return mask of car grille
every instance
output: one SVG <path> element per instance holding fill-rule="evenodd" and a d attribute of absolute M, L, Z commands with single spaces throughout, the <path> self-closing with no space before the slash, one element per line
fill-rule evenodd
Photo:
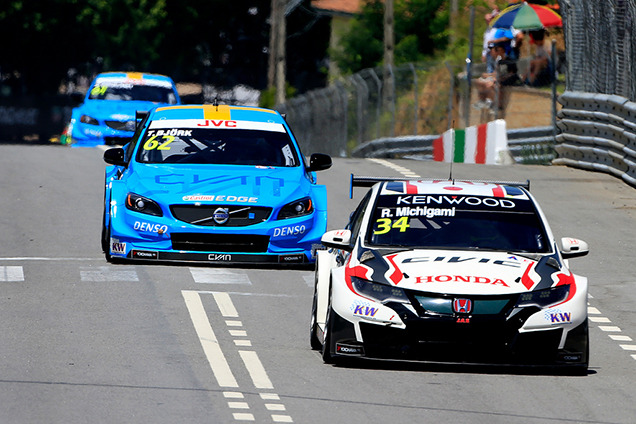
<path fill-rule="evenodd" d="M 171 238 L 173 249 L 178 250 L 208 252 L 233 252 L 262 253 L 267 252 L 269 241 L 269 236 L 232 234 L 213 234 L 191 233 L 172 233 Z"/>
<path fill-rule="evenodd" d="M 135 127 L 135 121 L 121 121 L 111 120 L 107 120 L 106 119 L 105 124 L 109 127 L 116 130 L 127 131 L 134 131 Z"/>
<path fill-rule="evenodd" d="M 178 220 L 186 222 L 194 225 L 207 226 L 242 227 L 256 224 L 267 220 L 271 213 L 272 208 L 266 207 L 257 207 L 237 205 L 232 206 L 222 205 L 172 205 L 170 208 L 173 216 Z M 225 215 L 225 210 L 227 210 L 227 221 L 223 222 L 222 217 L 215 218 L 215 212 L 221 211 L 221 216 Z"/>

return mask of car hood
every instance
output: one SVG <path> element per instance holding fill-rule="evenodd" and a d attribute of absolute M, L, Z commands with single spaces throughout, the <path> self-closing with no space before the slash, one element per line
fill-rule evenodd
<path fill-rule="evenodd" d="M 350 275 L 407 289 L 435 293 L 477 295 L 499 295 L 520 293 L 547 288 L 557 285 L 572 283 L 574 277 L 559 259 L 557 254 L 537 256 L 533 258 L 502 252 L 479 251 L 415 250 L 382 254 L 376 250 L 365 250 L 357 252 L 356 258 L 351 260 L 348 266 Z"/>
<path fill-rule="evenodd" d="M 134 175 L 128 179 L 128 189 L 165 205 L 172 204 L 238 204 L 267 206 L 274 207 L 307 196 L 310 190 L 310 184 L 304 174 L 302 167 L 281 168 L 231 165 L 188 165 L 142 164 L 136 163 Z"/>
<path fill-rule="evenodd" d="M 112 100 L 86 100 L 78 109 L 78 113 L 88 115 L 99 120 L 104 120 L 127 121 L 136 119 L 136 111 L 145 112 L 162 104 L 146 101 L 134 101 Z"/>

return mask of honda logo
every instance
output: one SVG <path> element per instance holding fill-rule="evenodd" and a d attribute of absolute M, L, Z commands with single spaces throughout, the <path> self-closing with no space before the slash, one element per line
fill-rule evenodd
<path fill-rule="evenodd" d="M 470 299 L 456 298 L 455 298 L 453 302 L 453 309 L 455 313 L 459 313 L 468 314 L 472 312 L 472 302 Z"/>

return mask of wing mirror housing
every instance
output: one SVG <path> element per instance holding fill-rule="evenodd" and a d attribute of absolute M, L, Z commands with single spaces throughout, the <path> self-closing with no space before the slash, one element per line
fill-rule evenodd
<path fill-rule="evenodd" d="M 329 169 L 332 165 L 332 160 L 330 156 L 325 154 L 319 153 L 313 153 L 310 158 L 310 163 L 307 169 L 309 172 L 318 171 Z"/>
<path fill-rule="evenodd" d="M 103 158 L 106 163 L 119 166 L 125 166 L 124 153 L 124 149 L 120 147 L 116 147 L 118 148 L 113 148 L 109 149 L 104 152 Z"/>
<path fill-rule="evenodd" d="M 573 238 L 565 237 L 561 239 L 561 243 L 562 247 L 561 252 L 562 256 L 567 259 L 570 258 L 585 256 L 589 253 L 589 246 L 585 241 Z"/>
<path fill-rule="evenodd" d="M 350 251 L 354 248 L 351 245 L 351 231 L 342 229 L 340 230 L 334 230 L 326 232 L 322 237 L 321 241 L 323 245 L 329 248 L 333 248 L 341 250 Z"/>

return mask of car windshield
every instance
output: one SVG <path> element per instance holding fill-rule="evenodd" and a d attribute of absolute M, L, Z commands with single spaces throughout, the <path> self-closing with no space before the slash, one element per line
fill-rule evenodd
<path fill-rule="evenodd" d="M 155 85 L 140 85 L 122 82 L 113 82 L 103 81 L 98 83 L 90 90 L 89 99 L 94 100 L 119 100 L 128 101 L 132 100 L 143 101 L 148 101 L 156 103 L 177 104 L 177 99 L 171 87 Z"/>
<path fill-rule="evenodd" d="M 376 202 L 366 238 L 367 244 L 377 246 L 438 249 L 482 250 L 501 250 L 513 252 L 545 253 L 550 251 L 544 226 L 532 202 L 527 198 L 503 198 L 479 196 L 449 196 L 439 195 L 427 196 L 381 195 Z"/>
<path fill-rule="evenodd" d="M 150 129 L 146 132 L 139 148 L 137 158 L 138 162 L 153 163 L 216 164 L 285 167 L 298 166 L 299 162 L 289 135 L 285 132 L 247 129 L 210 129 L 172 128 L 163 130 Z"/>

